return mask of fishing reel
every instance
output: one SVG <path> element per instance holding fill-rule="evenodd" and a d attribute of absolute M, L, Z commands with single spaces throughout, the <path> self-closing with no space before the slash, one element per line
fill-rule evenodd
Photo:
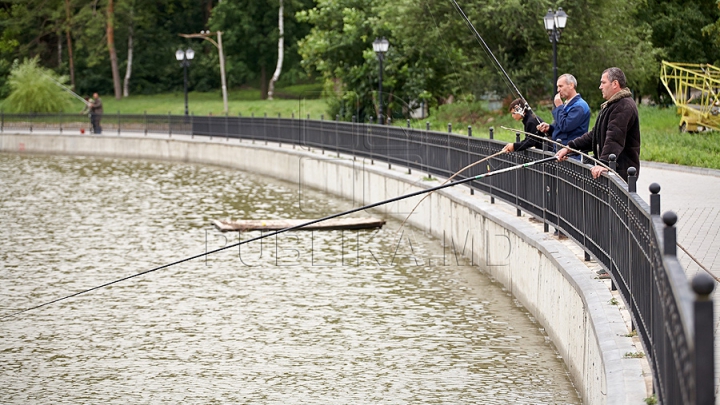
<path fill-rule="evenodd" d="M 512 114 L 516 114 L 520 115 L 524 117 L 525 115 L 525 113 L 526 107 L 519 104 L 514 107 L 513 106 Z"/>

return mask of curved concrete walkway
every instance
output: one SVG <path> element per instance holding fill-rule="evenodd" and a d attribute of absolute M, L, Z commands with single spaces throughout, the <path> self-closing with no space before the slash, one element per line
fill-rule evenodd
<path fill-rule="evenodd" d="M 637 185 L 638 194 L 649 203 L 649 184 L 658 183 L 661 187 L 661 213 L 672 210 L 678 215 L 677 230 L 678 244 L 688 252 L 678 249 L 678 257 L 688 277 L 692 278 L 699 272 L 705 271 L 702 267 L 708 270 L 716 279 L 720 279 L 720 170 L 707 169 L 652 162 L 642 162 L 640 175 Z M 720 378 L 717 373 L 720 369 L 720 346 L 718 338 L 718 327 L 720 323 L 720 299 L 717 298 L 717 286 L 714 294 L 715 320 L 715 371 L 716 403 L 720 405 Z"/>

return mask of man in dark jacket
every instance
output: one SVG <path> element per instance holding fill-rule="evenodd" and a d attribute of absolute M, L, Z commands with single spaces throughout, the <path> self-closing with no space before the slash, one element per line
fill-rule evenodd
<path fill-rule="evenodd" d="M 627 171 L 628 167 L 635 167 L 639 175 L 640 163 L 640 135 L 638 111 L 631 92 L 627 87 L 625 75 L 619 68 L 613 67 L 604 71 L 601 77 L 600 89 L 606 102 L 602 104 L 601 109 L 594 126 L 591 131 L 568 143 L 568 147 L 584 151 L 593 150 L 594 157 L 607 165 L 611 154 L 615 154 L 617 158 L 617 172 L 626 182 L 628 177 Z M 591 171 L 593 178 L 598 178 L 608 170 L 604 167 L 597 164 Z M 559 160 L 565 160 L 570 152 L 569 148 L 564 148 L 556 154 Z"/>
<path fill-rule="evenodd" d="M 543 141 L 538 137 L 542 137 L 545 135 L 537 130 L 537 126 L 543 122 L 542 120 L 530 111 L 523 100 L 519 98 L 512 101 L 509 107 L 511 115 L 515 120 L 522 120 L 524 128 L 524 132 L 539 136 L 535 137 L 526 134 L 525 138 L 522 142 L 508 143 L 502 150 L 507 153 L 512 152 L 518 152 L 533 147 L 541 149 L 543 148 Z"/>
<path fill-rule="evenodd" d="M 94 93 L 92 103 L 91 101 L 90 107 L 91 121 L 94 133 L 99 134 L 103 131 L 100 123 L 102 117 L 103 111 L 102 101 L 98 93 Z"/>

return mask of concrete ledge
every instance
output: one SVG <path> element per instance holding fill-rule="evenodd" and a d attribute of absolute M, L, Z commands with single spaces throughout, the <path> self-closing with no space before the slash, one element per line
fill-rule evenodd
<path fill-rule="evenodd" d="M 485 195 L 470 195 L 466 187 L 459 186 L 442 190 L 429 196 L 408 220 L 413 225 L 440 238 L 450 239 L 454 246 L 473 246 L 465 254 L 480 268 L 505 286 L 545 329 L 562 357 L 585 404 L 640 404 L 647 395 L 640 360 L 624 358 L 624 353 L 636 351 L 619 310 L 610 303 L 612 296 L 603 282 L 596 279 L 581 260 L 565 246 L 522 219 L 509 214 L 488 202 Z M 346 156 L 332 157 L 300 147 L 254 144 L 244 141 L 182 136 L 111 136 L 40 134 L 6 134 L 0 134 L 0 152 L 88 155 L 140 159 L 171 160 L 224 166 L 293 181 L 344 197 L 358 207 L 435 186 L 441 183 L 423 181 L 422 174 L 407 175 L 404 168 L 387 169 L 385 164 L 370 165 L 365 161 Z M 420 200 L 421 196 L 378 207 L 380 211 L 403 220 Z"/>

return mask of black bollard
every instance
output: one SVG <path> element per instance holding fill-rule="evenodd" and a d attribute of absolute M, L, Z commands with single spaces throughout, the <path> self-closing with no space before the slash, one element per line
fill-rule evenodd
<path fill-rule="evenodd" d="M 660 215 L 660 197 L 659 193 L 661 189 L 660 185 L 657 183 L 653 183 L 648 187 L 651 193 L 650 198 L 650 207 L 651 215 Z"/>
<path fill-rule="evenodd" d="M 628 191 L 632 193 L 636 193 L 637 191 L 637 179 L 636 172 L 637 174 L 637 169 L 633 167 L 629 167 L 627 173 L 628 171 Z"/>
<path fill-rule="evenodd" d="M 676 236 L 676 229 L 674 226 L 678 218 L 676 214 L 672 211 L 667 211 L 662 215 L 662 219 L 666 227 L 663 230 L 663 253 L 666 255 L 676 256 L 676 245 L 677 241 Z"/>
<path fill-rule="evenodd" d="M 715 280 L 708 274 L 700 271 L 692 280 L 692 288 L 696 295 L 693 307 L 694 311 L 694 333 L 695 393 L 696 399 L 695 404 L 715 405 L 714 372 L 714 326 L 713 301 L 710 296 L 715 286 Z"/>

